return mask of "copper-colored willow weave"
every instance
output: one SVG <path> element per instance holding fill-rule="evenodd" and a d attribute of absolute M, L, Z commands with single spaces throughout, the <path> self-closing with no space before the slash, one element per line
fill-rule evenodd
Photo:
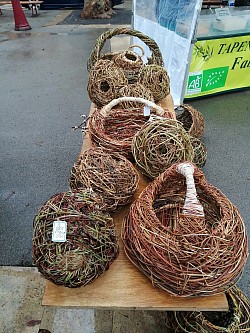
<path fill-rule="evenodd" d="M 71 170 L 71 175 L 69 181 L 70 186 L 72 189 L 79 188 L 85 188 L 92 189 L 94 192 L 102 197 L 103 201 L 102 209 L 109 211 L 115 211 L 120 207 L 129 203 L 132 199 L 138 187 L 139 179 L 139 174 L 130 161 L 123 156 L 115 152 L 104 151 L 102 148 L 91 148 L 86 150 L 81 154 Z"/>
<path fill-rule="evenodd" d="M 197 138 L 201 138 L 204 133 L 205 122 L 203 116 L 200 112 L 190 105 L 186 104 L 182 104 L 177 108 L 175 109 L 176 115 L 176 119 L 181 122 L 186 131 L 192 136 Z"/>
<path fill-rule="evenodd" d="M 96 109 L 89 120 L 89 132 L 92 143 L 96 146 L 102 147 L 111 151 L 120 153 L 129 159 L 133 159 L 131 148 L 131 145 L 133 137 L 148 120 L 149 116 L 144 116 L 144 111 L 143 107 L 126 109 L 122 108 L 113 108 L 129 102 L 137 102 L 150 108 L 151 115 L 157 115 L 166 118 L 173 118 L 173 113 L 167 110 L 166 110 L 152 102 L 138 97 L 121 97 L 114 100 L 101 109 Z"/>
<path fill-rule="evenodd" d="M 244 293 L 235 285 L 226 292 L 226 295 L 230 309 L 226 312 L 194 312 L 182 311 L 167 313 L 166 325 L 174 333 L 180 333 L 184 332 L 191 333 L 221 333 L 225 332 L 230 333 L 243 333 L 250 332 L 250 302 Z"/>
<path fill-rule="evenodd" d="M 152 282 L 153 286 L 161 288 L 172 295 L 185 297 L 189 296 L 210 295 L 225 291 L 237 281 L 241 274 L 247 259 L 248 252 L 247 237 L 244 223 L 237 209 L 221 191 L 207 182 L 202 172 L 193 163 L 193 177 L 194 183 L 191 187 L 193 199 L 190 200 L 189 190 L 191 177 L 186 184 L 185 178 L 177 171 L 184 163 L 177 163 L 169 168 L 145 188 L 138 198 L 132 205 L 123 225 L 122 234 L 126 255 Z M 191 206 L 186 208 L 187 203 Z"/>
<path fill-rule="evenodd" d="M 77 191 L 72 191 L 59 193 L 50 198 L 39 210 L 34 219 L 34 231 L 32 243 L 33 260 L 38 269 L 45 277 L 56 284 L 63 285 L 67 287 L 77 287 L 88 284 L 106 271 L 118 255 L 118 238 L 116 234 L 113 220 L 109 214 L 105 213 L 100 210 L 100 199 L 90 192 L 81 190 Z M 52 242 L 53 222 L 58 220 L 67 222 L 67 227 L 66 242 Z"/>

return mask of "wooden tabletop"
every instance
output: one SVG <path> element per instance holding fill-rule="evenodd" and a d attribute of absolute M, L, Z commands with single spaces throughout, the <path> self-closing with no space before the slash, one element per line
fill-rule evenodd
<path fill-rule="evenodd" d="M 198 297 L 173 297 L 164 291 L 152 286 L 151 281 L 129 261 L 124 252 L 122 241 L 120 236 L 120 252 L 118 257 L 106 272 L 89 285 L 74 289 L 56 285 L 49 281 L 47 281 L 41 305 L 63 307 L 78 307 L 91 308 L 114 309 L 128 309 L 155 310 L 176 310 L 191 311 L 195 310 L 208 311 L 228 311 L 228 304 L 224 292 L 214 296 Z M 120 234 L 122 222 L 129 209 L 129 204 L 117 212 L 112 214 L 118 234 Z M 134 198 L 135 200 L 148 183 L 147 178 L 141 175 L 139 186 Z M 90 147 L 91 143 L 87 133 L 83 143 L 82 151 Z M 162 102 L 171 106 L 171 98 Z M 93 105 L 90 111 L 93 112 Z"/>

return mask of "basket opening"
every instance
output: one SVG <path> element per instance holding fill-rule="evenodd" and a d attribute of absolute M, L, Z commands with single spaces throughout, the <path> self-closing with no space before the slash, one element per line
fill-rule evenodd
<path fill-rule="evenodd" d="M 102 81 L 100 85 L 100 87 L 101 91 L 106 92 L 108 92 L 110 88 L 110 86 L 108 82 L 106 81 Z"/>
<path fill-rule="evenodd" d="M 136 61 L 137 59 L 137 58 L 134 54 L 128 53 L 126 53 L 125 56 L 128 60 L 132 61 Z"/>
<path fill-rule="evenodd" d="M 183 107 L 181 106 L 177 107 L 179 108 L 175 108 L 176 115 L 176 119 L 181 122 L 185 130 L 187 131 L 191 128 L 193 121 L 191 113 Z"/>
<path fill-rule="evenodd" d="M 218 312 L 220 311 L 216 312 L 212 311 L 213 312 L 203 312 L 205 319 L 214 325 L 223 328 L 227 328 L 233 323 L 235 319 L 234 316 L 235 308 L 234 303 L 231 297 L 226 292 L 227 302 L 228 300 L 229 309 L 228 311 Z"/>

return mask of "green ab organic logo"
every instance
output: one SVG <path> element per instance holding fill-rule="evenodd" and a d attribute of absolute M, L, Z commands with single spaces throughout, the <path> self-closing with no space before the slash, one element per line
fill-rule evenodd
<path fill-rule="evenodd" d="M 227 66 L 225 67 L 221 67 L 209 69 L 194 73 L 189 74 L 187 90 L 187 95 L 190 95 L 199 93 L 205 91 L 209 91 L 211 90 L 220 88 L 225 86 L 226 80 L 228 73 L 229 67 Z"/>

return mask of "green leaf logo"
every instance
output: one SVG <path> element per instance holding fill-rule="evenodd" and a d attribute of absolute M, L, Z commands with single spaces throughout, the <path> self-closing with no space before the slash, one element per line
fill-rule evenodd
<path fill-rule="evenodd" d="M 203 78 L 202 87 L 202 91 L 207 91 L 223 87 L 225 86 L 226 79 L 228 74 L 229 66 L 225 66 L 227 67 L 221 67 L 205 70 L 203 72 Z"/>

